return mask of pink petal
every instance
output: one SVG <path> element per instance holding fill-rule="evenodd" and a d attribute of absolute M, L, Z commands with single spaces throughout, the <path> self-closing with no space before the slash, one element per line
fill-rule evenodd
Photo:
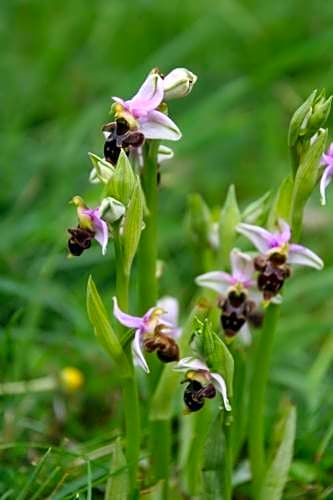
<path fill-rule="evenodd" d="M 99 213 L 99 208 L 94 209 L 88 209 L 82 210 L 82 214 L 83 213 L 89 216 L 92 222 L 93 228 L 95 232 L 95 236 L 94 237 L 97 242 L 101 245 L 102 249 L 102 254 L 105 255 L 108 242 L 109 234 L 108 227 L 106 222 L 100 218 Z"/>
<path fill-rule="evenodd" d="M 175 123 L 167 116 L 165 114 L 158 111 L 150 111 L 146 117 L 139 120 L 140 126 L 140 130 L 144 135 L 146 139 L 152 139 L 169 140 L 176 141 L 180 139 L 182 135 L 179 129 Z"/>
<path fill-rule="evenodd" d="M 142 317 L 138 317 L 130 315 L 121 311 L 121 310 L 118 305 L 117 298 L 113 296 L 113 301 L 114 305 L 113 309 L 113 313 L 116 318 L 120 323 L 129 328 L 140 328 L 142 327 L 143 319 Z"/>
<path fill-rule="evenodd" d="M 213 271 L 198 276 L 195 280 L 196 284 L 203 287 L 209 288 L 221 294 L 226 293 L 229 288 L 234 284 L 234 279 L 233 281 L 232 276 L 227 273 L 220 271 Z"/>
<path fill-rule="evenodd" d="M 232 275 L 235 280 L 242 282 L 246 282 L 250 281 L 253 274 L 254 273 L 253 258 L 249 255 L 240 251 L 237 249 L 233 249 L 230 255 L 231 266 L 232 270 Z"/>
<path fill-rule="evenodd" d="M 295 244 L 291 244 L 289 247 L 288 259 L 288 263 L 301 265 L 316 268 L 314 269 L 320 270 L 324 268 L 324 264 L 321 258 L 316 254 L 307 248 L 301 245 Z"/>
<path fill-rule="evenodd" d="M 237 232 L 238 232 L 248 238 L 256 247 L 261 253 L 265 253 L 272 247 L 271 245 L 274 238 L 274 235 L 265 229 L 258 226 L 253 225 L 244 223 L 240 223 L 236 228 Z"/>
<path fill-rule="evenodd" d="M 138 365 L 147 373 L 151 372 L 150 371 L 142 350 L 142 335 L 140 330 L 138 329 L 135 333 L 135 335 L 132 344 L 132 348 L 135 359 Z"/>
<path fill-rule="evenodd" d="M 225 382 L 221 375 L 217 373 L 211 373 L 211 378 L 214 379 L 216 388 L 221 393 L 224 404 L 224 406 L 227 411 L 231 411 L 231 406 L 229 400 L 228 400 L 226 383 Z"/>
<path fill-rule="evenodd" d="M 126 101 L 126 105 L 131 109 L 141 112 L 146 112 L 151 111 L 158 107 L 161 102 L 162 102 L 164 93 L 164 87 L 162 78 L 156 73 L 150 73 L 142 85 L 137 93 L 130 100 Z"/>
<path fill-rule="evenodd" d="M 326 204 L 326 189 L 332 180 L 333 172 L 333 168 L 329 165 L 324 171 L 324 172 L 321 178 L 320 185 L 321 204 L 324 205 Z"/>
<path fill-rule="evenodd" d="M 161 317 L 162 322 L 165 322 L 162 320 L 166 320 L 170 325 L 177 326 L 178 322 L 179 310 L 179 304 L 177 299 L 173 297 L 169 296 L 166 296 L 157 301 L 157 306 L 160 308 L 166 311 Z"/>
<path fill-rule="evenodd" d="M 280 232 L 278 236 L 278 240 L 280 241 L 280 244 L 288 243 L 291 237 L 291 232 L 290 227 L 288 223 L 282 219 L 279 219 L 279 224 Z"/>

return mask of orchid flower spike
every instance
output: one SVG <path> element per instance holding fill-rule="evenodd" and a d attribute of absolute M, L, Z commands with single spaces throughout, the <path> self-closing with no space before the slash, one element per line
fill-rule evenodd
<path fill-rule="evenodd" d="M 167 311 L 157 306 L 151 308 L 142 316 L 133 316 L 121 311 L 118 305 L 117 298 L 113 296 L 113 301 L 114 305 L 113 310 L 114 315 L 121 324 L 131 329 L 135 329 L 135 335 L 132 343 L 132 347 L 134 358 L 138 365 L 147 373 L 149 373 L 149 368 L 144 356 L 143 351 L 150 352 L 156 351 L 158 358 L 162 361 L 166 363 L 179 360 L 179 349 L 177 344 L 172 337 L 173 325 L 163 318 Z"/>
<path fill-rule="evenodd" d="M 331 143 L 328 152 L 322 155 L 321 161 L 321 165 L 325 167 L 324 171 L 321 178 L 320 185 L 321 204 L 324 205 L 326 204 L 326 189 L 332 180 L 333 176 L 333 143 Z"/>
<path fill-rule="evenodd" d="M 109 235 L 108 224 L 100 217 L 100 208 L 91 209 L 87 207 L 83 200 L 80 196 L 75 196 L 71 202 L 76 206 L 78 219 L 79 222 L 77 228 L 68 229 L 70 236 L 68 243 L 68 248 L 71 255 L 76 256 L 80 256 L 84 250 L 90 248 L 92 239 L 95 239 L 99 243 L 102 248 L 102 254 L 105 255 L 107 247 Z"/>
<path fill-rule="evenodd" d="M 237 249 L 233 249 L 230 254 L 231 270 L 231 274 L 221 271 L 215 271 L 206 273 L 197 277 L 195 281 L 200 286 L 206 287 L 218 292 L 221 296 L 219 300 L 219 305 L 221 309 L 221 324 L 225 334 L 229 337 L 234 337 L 236 333 L 240 332 L 242 339 L 248 344 L 251 338 L 248 326 L 248 322 L 253 322 L 257 327 L 257 321 L 260 315 L 257 310 L 257 306 L 260 301 L 260 297 L 256 289 L 256 281 L 252 279 L 255 270 L 252 257 L 244 253 Z"/>
<path fill-rule="evenodd" d="M 257 280 L 258 289 L 263 292 L 265 300 L 269 300 L 277 294 L 281 289 L 284 283 L 285 279 L 289 277 L 291 273 L 290 264 L 295 264 L 312 267 L 320 271 L 323 267 L 323 262 L 318 255 L 302 245 L 290 243 L 291 237 L 291 233 L 290 226 L 284 220 L 279 219 L 279 232 L 271 232 L 258 226 L 243 223 L 238 225 L 236 229 L 241 234 L 248 238 L 257 248 L 262 253 L 254 261 L 255 268 L 259 273 Z"/>
<path fill-rule="evenodd" d="M 117 97 L 113 97 L 115 103 L 114 109 L 117 120 L 121 118 L 126 121 L 131 129 L 136 129 L 144 135 L 145 139 L 154 139 L 178 141 L 181 137 L 181 132 L 175 123 L 164 113 L 158 110 L 162 103 L 164 98 L 164 86 L 163 79 L 157 70 L 153 70 L 148 76 L 136 94 L 131 99 L 127 100 Z"/>
<path fill-rule="evenodd" d="M 191 357 L 187 357 L 180 360 L 176 365 L 175 370 L 185 372 L 185 378 L 184 382 L 187 386 L 184 393 L 184 401 L 189 411 L 193 412 L 201 409 L 204 405 L 206 399 L 211 399 L 215 397 L 217 391 L 221 394 L 225 410 L 231 411 L 231 406 L 228 399 L 227 392 L 227 387 L 225 381 L 222 376 L 218 373 L 211 372 L 206 363 L 199 359 Z"/>

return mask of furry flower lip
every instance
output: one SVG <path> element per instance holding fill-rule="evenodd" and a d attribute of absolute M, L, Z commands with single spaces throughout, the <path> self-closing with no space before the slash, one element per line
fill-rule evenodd
<path fill-rule="evenodd" d="M 188 410 L 192 412 L 200 410 L 204 405 L 206 399 L 211 399 L 215 397 L 217 392 L 221 394 L 225 410 L 231 411 L 231 406 L 227 394 L 227 389 L 226 384 L 223 378 L 219 373 L 211 372 L 207 365 L 202 360 L 192 357 L 187 357 L 180 360 L 175 367 L 175 371 L 181 371 L 185 372 L 185 380 L 181 383 L 186 383 L 187 385 L 184 392 L 184 402 Z"/>
<path fill-rule="evenodd" d="M 285 279 L 289 277 L 291 273 L 290 264 L 295 264 L 312 267 L 320 271 L 323 267 L 323 262 L 318 255 L 302 245 L 290 243 L 291 237 L 291 231 L 288 223 L 281 219 L 278 221 L 279 231 L 275 232 L 270 232 L 262 227 L 243 223 L 237 226 L 237 231 L 249 239 L 261 253 L 254 261 L 255 268 L 258 272 L 257 284 L 260 291 L 262 291 L 265 300 L 271 300 L 282 289 Z"/>
<path fill-rule="evenodd" d="M 247 321 L 250 320 L 257 307 L 258 297 L 256 290 L 256 282 L 252 278 L 255 271 L 252 257 L 242 252 L 237 249 L 233 249 L 230 255 L 231 270 L 231 274 L 221 271 L 214 271 L 203 274 L 197 277 L 195 281 L 200 286 L 206 287 L 218 292 L 221 296 L 219 300 L 219 305 L 222 311 L 221 316 L 221 324 L 224 331 L 227 336 L 232 337 L 241 330 L 246 340 L 249 336 Z"/>
<path fill-rule="evenodd" d="M 166 114 L 159 110 L 163 102 L 164 96 L 164 86 L 163 79 L 160 75 L 157 70 L 153 70 L 148 76 L 136 94 L 131 99 L 127 100 L 114 96 L 113 99 L 115 103 L 114 108 L 116 119 L 124 118 L 132 130 L 137 130 L 143 134 L 146 139 L 153 139 L 177 141 L 181 138 L 181 132 L 177 126 Z"/>
<path fill-rule="evenodd" d="M 118 305 L 117 298 L 113 296 L 113 301 L 114 305 L 113 310 L 114 315 L 121 324 L 136 331 L 134 337 L 132 344 L 132 348 L 135 360 L 140 367 L 148 374 L 150 370 L 144 356 L 144 351 L 149 352 L 155 352 L 160 360 L 167 363 L 179 360 L 179 348 L 173 337 L 175 326 L 162 317 L 166 314 L 166 311 L 160 307 L 151 307 L 142 317 L 129 315 L 121 310 Z"/>
<path fill-rule="evenodd" d="M 80 196 L 75 196 L 71 202 L 76 206 L 78 219 L 79 222 L 77 227 L 69 229 L 68 230 L 70 237 L 68 241 L 68 248 L 71 255 L 76 256 L 80 256 L 84 250 L 90 248 L 92 239 L 95 239 L 100 245 L 102 249 L 102 254 L 105 255 L 109 237 L 109 233 L 107 224 L 100 216 L 100 211 L 99 207 L 92 209 L 88 208 L 83 200 Z"/>
<path fill-rule="evenodd" d="M 104 152 L 104 159 L 113 165 L 116 165 L 120 154 L 122 148 L 128 155 L 132 149 L 141 147 L 144 142 L 144 137 L 143 133 L 136 130 L 131 130 L 129 124 L 124 118 L 119 118 L 114 122 L 108 123 L 103 126 L 102 130 L 105 137 Z"/>
<path fill-rule="evenodd" d="M 326 167 L 323 172 L 320 183 L 320 188 L 321 204 L 324 205 L 326 204 L 326 190 L 328 186 L 331 182 L 333 177 L 333 143 L 331 143 L 327 152 L 323 154 L 320 162 L 321 166 Z"/>

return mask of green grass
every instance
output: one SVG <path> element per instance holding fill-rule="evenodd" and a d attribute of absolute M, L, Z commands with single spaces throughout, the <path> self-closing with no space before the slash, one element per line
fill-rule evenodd
<path fill-rule="evenodd" d="M 245 0 L 215 1 L 97 0 L 93 2 L 54 0 L 3 0 L 0 9 L 1 128 L 0 135 L 1 167 L 0 207 L 1 211 L 0 265 L 0 381 L 26 380 L 58 373 L 64 366 L 75 365 L 85 374 L 85 387 L 75 394 L 53 393 L 2 397 L 0 401 L 1 433 L 0 498 L 31 498 L 31 492 L 43 487 L 41 496 L 54 492 L 54 498 L 72 498 L 82 488 L 79 498 L 99 497 L 99 484 L 106 484 L 110 455 L 86 462 L 87 454 L 109 443 L 111 436 L 117 435 L 121 420 L 119 384 L 112 366 L 95 341 L 85 312 L 85 288 L 88 275 L 92 272 L 110 310 L 114 283 L 114 264 L 112 251 L 103 259 L 97 248 L 77 259 L 66 259 L 66 228 L 72 226 L 76 215 L 68 202 L 75 193 L 96 200 L 97 190 L 86 182 L 89 169 L 88 150 L 101 154 L 103 143 L 100 127 L 107 118 L 112 95 L 131 96 L 149 69 L 157 65 L 165 72 L 176 66 L 187 66 L 200 77 L 190 98 L 172 103 L 172 114 L 183 132 L 183 140 L 175 146 L 176 156 L 163 173 L 160 197 L 160 257 L 167 263 L 160 290 L 181 298 L 183 314 L 195 290 L 192 279 L 198 271 L 189 238 L 184 236 L 187 195 L 195 190 L 201 192 L 211 207 L 222 204 L 229 184 L 234 182 L 241 206 L 277 185 L 290 168 L 286 140 L 288 122 L 293 111 L 315 87 L 333 91 L 333 67 L 331 63 L 333 5 L 326 0 L 316 2 Z M 288 285 L 282 312 L 283 317 L 275 345 L 272 379 L 275 383 L 268 409 L 272 421 L 278 401 L 285 395 L 296 401 L 299 408 L 295 461 L 286 498 L 329 498 L 333 463 L 331 422 L 333 406 L 331 383 L 333 351 L 332 345 L 333 235 L 333 187 L 326 209 L 320 209 L 318 192 L 311 201 L 303 239 L 325 259 L 327 273 L 297 272 Z M 81 456 L 83 465 L 73 463 Z M 321 449 L 322 458 L 314 461 Z"/>

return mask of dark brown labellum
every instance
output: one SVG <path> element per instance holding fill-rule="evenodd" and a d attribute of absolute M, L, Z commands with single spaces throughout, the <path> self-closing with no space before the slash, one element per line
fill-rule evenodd
<path fill-rule="evenodd" d="M 104 157 L 110 164 L 116 165 L 120 154 L 122 148 L 126 154 L 129 154 L 131 148 L 137 148 L 142 146 L 144 142 L 144 135 L 140 132 L 136 130 L 130 130 L 130 127 L 127 121 L 123 118 L 119 118 L 114 122 L 109 123 L 103 126 L 102 131 L 110 133 L 104 144 Z"/>
<path fill-rule="evenodd" d="M 143 340 L 145 350 L 150 353 L 155 351 L 159 359 L 163 362 L 167 363 L 177 361 L 179 360 L 179 348 L 177 344 L 174 339 L 162 333 L 158 332 L 150 336 L 148 336 Z"/>
<path fill-rule="evenodd" d="M 232 290 L 224 301 L 219 303 L 222 310 L 221 321 L 222 328 L 227 336 L 231 337 L 237 334 L 247 320 L 249 316 L 255 309 L 256 305 L 253 301 L 249 300 L 244 292 L 238 293 L 236 291 Z"/>
<path fill-rule="evenodd" d="M 285 279 L 290 276 L 290 268 L 286 262 L 286 255 L 276 252 L 267 257 L 260 256 L 255 259 L 255 266 L 259 273 L 257 280 L 258 288 L 262 291 L 265 300 L 269 300 L 280 292 L 283 286 Z"/>
<path fill-rule="evenodd" d="M 202 390 L 202 385 L 197 381 L 193 380 L 188 382 L 188 384 L 185 389 L 183 398 L 185 404 L 190 411 L 193 412 L 200 410 L 204 405 L 204 396 L 200 394 L 201 388 Z"/>
<path fill-rule="evenodd" d="M 88 249 L 91 245 L 91 241 L 94 237 L 95 233 L 92 231 L 87 229 L 83 229 L 79 226 L 76 228 L 68 229 L 69 234 L 71 235 L 68 241 L 68 248 L 71 255 L 76 256 L 80 256 L 84 250 Z"/>

